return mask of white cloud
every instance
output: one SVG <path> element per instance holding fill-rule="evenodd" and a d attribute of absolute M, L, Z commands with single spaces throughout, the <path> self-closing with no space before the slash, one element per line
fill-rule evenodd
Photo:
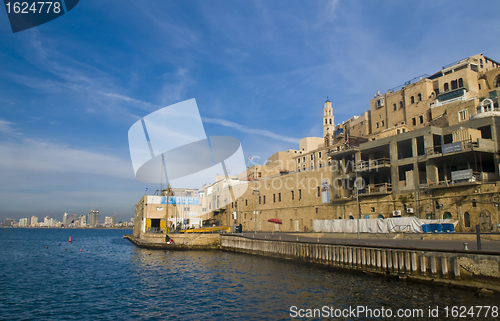
<path fill-rule="evenodd" d="M 0 167 L 4 173 L 3 176 L 8 176 L 12 178 L 19 177 L 25 177 L 26 172 L 35 173 L 82 173 L 100 175 L 109 177 L 126 178 L 134 179 L 131 162 L 114 156 L 95 152 L 82 150 L 52 143 L 31 139 L 25 139 L 21 142 L 14 143 L 10 142 L 4 142 L 0 143 Z"/>
<path fill-rule="evenodd" d="M 204 122 L 220 125 L 226 127 L 232 128 L 244 133 L 254 134 L 263 136 L 281 141 L 294 143 L 298 144 L 299 140 L 295 138 L 285 136 L 274 133 L 268 130 L 266 130 L 251 128 L 238 124 L 234 122 L 222 119 L 211 118 L 201 117 Z"/>
<path fill-rule="evenodd" d="M 0 133 L 11 134 L 18 134 L 18 133 L 12 126 L 14 123 L 1 119 L 0 120 Z"/>

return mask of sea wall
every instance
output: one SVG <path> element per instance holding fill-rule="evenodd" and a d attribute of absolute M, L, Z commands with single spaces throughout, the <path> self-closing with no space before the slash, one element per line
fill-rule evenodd
<path fill-rule="evenodd" d="M 179 250 L 203 250 L 218 249 L 220 246 L 220 239 L 219 234 L 169 234 L 169 237 L 174 241 L 169 243 L 166 240 L 166 234 L 143 233 L 140 238 L 130 235 L 123 236 L 139 247 L 143 248 L 156 249 Z"/>
<path fill-rule="evenodd" d="M 487 289 L 500 294 L 500 256 L 496 254 L 480 253 L 468 253 L 460 251 L 446 251 L 414 250 L 385 247 L 378 247 L 355 245 L 340 245 L 330 244 L 254 239 L 241 236 L 221 235 L 221 250 L 268 256 L 311 263 L 338 269 L 374 274 L 419 282 L 440 284 L 475 289 Z"/>

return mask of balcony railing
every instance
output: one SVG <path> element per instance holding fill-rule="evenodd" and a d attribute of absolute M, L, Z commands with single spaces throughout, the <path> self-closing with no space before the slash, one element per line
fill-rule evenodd
<path fill-rule="evenodd" d="M 437 154 L 442 154 L 443 146 L 448 145 L 450 144 L 445 144 L 443 145 L 436 145 L 432 147 L 428 147 L 425 149 L 425 153 L 427 156 Z M 468 149 L 470 149 L 473 147 L 477 147 L 479 143 L 475 142 L 471 142 L 473 140 L 470 139 L 457 142 L 452 142 L 455 143 L 461 143 L 461 151 Z"/>
<path fill-rule="evenodd" d="M 364 171 L 373 169 L 377 169 L 381 166 L 385 166 L 389 165 L 390 167 L 390 158 L 383 157 L 383 158 L 376 159 L 367 161 L 362 161 L 358 163 L 357 168 L 358 171 Z"/>
<path fill-rule="evenodd" d="M 376 194 L 383 193 L 388 193 L 392 192 L 392 184 L 388 183 L 381 183 L 379 184 L 372 184 L 365 186 L 365 188 L 361 190 L 359 190 L 360 195 Z"/>

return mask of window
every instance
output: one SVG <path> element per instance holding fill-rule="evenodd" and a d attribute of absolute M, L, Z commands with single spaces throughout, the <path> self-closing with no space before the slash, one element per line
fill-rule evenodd
<path fill-rule="evenodd" d="M 318 185 L 317 190 L 317 196 L 320 197 L 321 195 L 320 188 Z"/>
<path fill-rule="evenodd" d="M 325 121 L 325 125 L 329 124 L 328 123 L 326 118 Z"/>
<path fill-rule="evenodd" d="M 278 193 L 278 201 L 281 202 L 281 193 Z"/>
<path fill-rule="evenodd" d="M 403 106 L 403 101 L 400 101 L 400 109 L 402 109 L 404 105 Z"/>
<path fill-rule="evenodd" d="M 400 129 L 397 129 L 397 134 L 400 134 Z"/>
<path fill-rule="evenodd" d="M 332 124 L 332 120 L 330 118 L 329 120 L 329 124 Z"/>
<path fill-rule="evenodd" d="M 396 111 L 397 110 L 397 106 L 394 102 L 393 107 L 394 111 Z"/>
<path fill-rule="evenodd" d="M 248 206 L 248 199 L 246 199 L 245 202 L 245 206 Z"/>
<path fill-rule="evenodd" d="M 444 86 L 444 91 L 448 91 L 449 90 L 449 86 L 448 83 L 445 83 Z"/>
<path fill-rule="evenodd" d="M 418 97 L 418 101 L 421 101 L 422 100 L 422 96 L 419 92 Z"/>
<path fill-rule="evenodd" d="M 479 90 L 481 90 L 481 84 L 478 84 Z"/>
<path fill-rule="evenodd" d="M 463 80 L 464 79 L 460 78 L 458 80 L 458 87 L 461 88 L 463 87 Z"/>
<path fill-rule="evenodd" d="M 424 122 L 424 118 L 422 114 L 420 117 L 419 115 L 420 124 L 423 124 Z"/>
<path fill-rule="evenodd" d="M 317 207 L 315 208 L 316 214 L 317 214 L 319 210 L 319 208 Z"/>
<path fill-rule="evenodd" d="M 263 199 L 263 204 L 267 203 L 266 202 L 266 197 L 264 194 Z"/>
<path fill-rule="evenodd" d="M 457 81 L 458 80 L 454 80 L 452 81 L 451 82 L 451 89 L 453 90 L 458 88 Z"/>
<path fill-rule="evenodd" d="M 273 194 L 273 202 L 276 202 L 276 194 Z"/>
<path fill-rule="evenodd" d="M 412 118 L 412 123 L 414 127 L 416 124 L 416 118 Z"/>
<path fill-rule="evenodd" d="M 291 199 L 294 200 L 294 191 L 291 191 Z"/>
<path fill-rule="evenodd" d="M 375 212 L 375 207 L 371 207 L 371 212 Z"/>
<path fill-rule="evenodd" d="M 301 198 L 301 189 L 299 189 L 299 201 Z"/>
<path fill-rule="evenodd" d="M 314 154 L 311 154 L 310 156 L 312 161 L 314 158 Z"/>
<path fill-rule="evenodd" d="M 384 98 L 381 98 L 377 100 L 377 108 L 383 107 L 384 105 Z"/>
<path fill-rule="evenodd" d="M 377 121 L 376 126 L 376 128 L 379 128 L 379 123 Z"/>
<path fill-rule="evenodd" d="M 470 215 L 467 211 L 466 213 L 465 211 L 464 216 L 465 227 L 470 227 Z"/>
<path fill-rule="evenodd" d="M 322 152 L 319 152 L 319 158 L 323 157 L 322 156 Z"/>
<path fill-rule="evenodd" d="M 381 121 L 381 125 L 382 127 L 386 124 L 384 124 L 384 120 Z"/>
<path fill-rule="evenodd" d="M 468 118 L 468 110 L 465 109 L 458 112 L 458 118 L 459 122 L 466 121 Z"/>
<path fill-rule="evenodd" d="M 259 198 L 259 204 L 261 204 L 261 200 L 262 200 L 260 195 Z"/>
<path fill-rule="evenodd" d="M 410 98 L 411 102 L 411 104 L 414 104 L 415 102 L 414 96 L 411 96 L 411 100 Z"/>

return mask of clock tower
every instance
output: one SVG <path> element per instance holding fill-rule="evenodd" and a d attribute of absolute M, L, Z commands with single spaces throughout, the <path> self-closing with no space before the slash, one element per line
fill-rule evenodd
<path fill-rule="evenodd" d="M 335 128 L 333 112 L 332 106 L 331 102 L 330 102 L 327 97 L 327 101 L 324 104 L 323 128 L 323 138 L 327 138 L 327 135 L 329 141 L 333 139 L 333 135 Z"/>

